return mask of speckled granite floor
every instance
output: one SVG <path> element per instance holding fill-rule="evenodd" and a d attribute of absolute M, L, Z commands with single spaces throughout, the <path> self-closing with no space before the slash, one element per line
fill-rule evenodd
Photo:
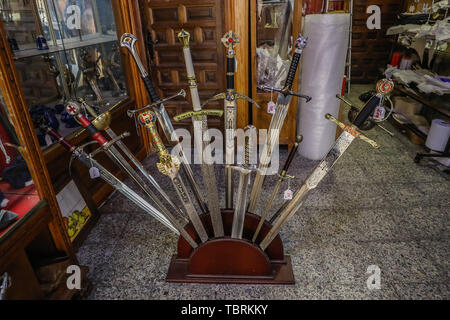
<path fill-rule="evenodd" d="M 89 276 L 95 286 L 88 299 L 450 299 L 449 267 L 450 263 L 450 183 L 449 176 L 427 162 L 417 166 L 413 161 L 417 148 L 398 132 L 392 139 L 380 129 L 376 128 L 367 134 L 383 147 L 377 151 L 360 141 L 353 143 L 333 171 L 309 196 L 303 206 L 281 232 L 286 254 L 291 255 L 296 282 L 296 286 L 271 286 L 172 284 L 164 282 L 171 256 L 175 254 L 177 237 L 120 195 L 115 194 L 100 209 L 102 217 L 78 252 L 80 263 L 91 268 Z M 297 177 L 291 185 L 296 190 L 317 163 L 298 156 L 289 173 Z M 381 290 L 368 290 L 366 283 L 368 276 L 366 272 L 369 264 L 381 267 Z M 152 168 L 157 160 L 153 154 L 144 163 L 169 191 L 169 182 Z M 217 168 L 221 195 L 224 189 L 222 166 Z M 276 177 L 268 177 L 264 189 L 268 195 Z M 354 86 L 352 98 L 356 102 L 357 93 L 367 88 Z M 287 150 L 281 150 L 280 160 L 287 158 Z M 196 173 L 200 177 L 200 167 L 194 166 Z M 396 131 L 390 124 L 385 124 L 390 130 Z M 281 204 L 280 198 L 275 207 Z"/>

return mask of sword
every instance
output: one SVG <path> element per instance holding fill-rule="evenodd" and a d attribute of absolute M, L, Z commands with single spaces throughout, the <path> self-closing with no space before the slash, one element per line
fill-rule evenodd
<path fill-rule="evenodd" d="M 141 177 L 136 173 L 132 167 L 124 158 L 119 151 L 115 148 L 114 143 L 124 137 L 124 135 L 121 136 L 108 142 L 104 137 L 86 117 L 80 113 L 81 109 L 81 105 L 73 101 L 69 101 L 66 105 L 66 111 L 76 119 L 78 119 L 82 125 L 92 137 L 94 139 L 99 143 L 100 147 L 92 153 L 94 155 L 100 152 L 104 151 L 113 162 L 122 170 L 144 191 L 146 195 L 150 197 L 161 211 L 167 215 L 170 213 L 164 204 L 159 199 L 149 188 Z M 130 133 L 126 133 L 126 137 Z"/>
<path fill-rule="evenodd" d="M 135 166 L 141 173 L 154 187 L 176 212 L 187 221 L 184 217 L 183 211 L 179 209 L 151 175 L 147 171 L 142 164 L 133 154 L 121 140 L 118 140 L 116 144 L 131 161 Z M 108 134 L 111 139 L 116 139 L 117 137 L 116 133 L 109 127 L 111 119 L 111 115 L 109 111 L 99 116 L 96 113 L 82 98 L 77 99 L 96 120 L 91 121 L 98 130 L 104 130 Z"/>
<path fill-rule="evenodd" d="M 263 184 L 276 142 L 278 142 L 279 136 L 284 123 L 284 121 L 288 111 L 292 95 L 291 91 L 301 56 L 302 53 L 307 44 L 307 39 L 299 35 L 295 43 L 295 51 L 285 83 L 284 88 L 280 89 L 280 93 L 278 96 L 276 109 L 271 121 L 267 138 L 264 147 L 260 161 L 260 164 L 258 170 L 251 193 L 248 211 L 254 212 L 261 193 L 261 191 Z"/>
<path fill-rule="evenodd" d="M 100 178 L 111 186 L 144 211 L 149 214 L 175 233 L 181 236 L 195 249 L 198 245 L 184 229 L 174 216 L 166 213 L 165 215 L 152 206 L 124 183 L 118 179 L 95 160 L 93 156 L 86 153 L 82 147 L 75 147 L 72 145 L 53 129 L 49 127 L 41 129 L 45 132 L 52 136 L 63 146 L 72 152 L 73 157 L 79 160 L 88 168 L 95 167 L 99 170 Z"/>
<path fill-rule="evenodd" d="M 188 179 L 189 184 L 200 207 L 203 213 L 207 213 L 208 209 L 202 195 L 199 187 L 194 177 L 193 171 L 189 164 L 187 156 L 182 148 L 177 135 L 163 104 L 157 102 L 161 101 L 152 83 L 151 78 L 144 67 L 136 49 L 137 38 L 132 34 L 126 33 L 122 35 L 120 43 L 122 47 L 128 49 L 138 68 L 144 84 L 152 102 L 157 103 L 159 107 L 153 107 L 154 112 L 157 114 L 160 125 L 167 139 L 172 143 L 179 146 L 179 155 L 183 169 Z"/>
<path fill-rule="evenodd" d="M 178 35 L 178 37 L 183 46 L 183 51 L 192 101 L 193 107 L 193 111 L 179 116 L 174 120 L 185 117 L 192 117 L 194 129 L 194 141 L 202 159 L 202 171 L 203 179 L 206 190 L 208 206 L 210 213 L 215 238 L 224 236 L 223 224 L 221 212 L 219 204 L 219 198 L 214 168 L 210 154 L 203 155 L 203 151 L 206 146 L 203 136 L 209 141 L 207 134 L 207 115 L 214 114 L 221 114 L 223 110 L 202 110 L 195 75 L 191 54 L 189 46 L 190 34 L 183 29 Z"/>
<path fill-rule="evenodd" d="M 316 188 L 322 179 L 330 172 L 332 168 L 354 140 L 356 138 L 360 138 L 364 137 L 362 140 L 369 143 L 372 147 L 379 147 L 376 143 L 363 135 L 357 130 L 373 113 L 385 95 L 389 94 L 393 89 L 394 83 L 385 79 L 380 81 L 378 85 L 378 93 L 370 99 L 358 115 L 352 125 L 341 124 L 344 131 L 337 140 L 328 153 L 310 175 L 304 184 L 296 193 L 291 201 L 286 205 L 284 210 L 280 214 L 279 218 L 259 245 L 264 250 L 268 247 L 284 225 L 302 205 L 305 198 L 310 191 Z M 338 124 L 339 121 L 327 113 L 326 118 Z"/>
<path fill-rule="evenodd" d="M 157 165 L 158 170 L 165 175 L 167 175 L 172 181 L 174 187 L 190 219 L 202 242 L 206 242 L 208 240 L 208 236 L 191 200 L 188 192 L 179 173 L 180 161 L 177 157 L 172 157 L 164 145 L 158 133 L 156 126 L 156 115 L 151 112 L 144 112 L 139 117 L 139 122 L 149 130 L 153 143 L 157 150 L 160 161 Z"/>
<path fill-rule="evenodd" d="M 233 196 L 234 192 L 233 187 L 232 165 L 234 164 L 234 156 L 235 152 L 234 141 L 236 126 L 236 104 L 239 99 L 245 100 L 260 108 L 260 106 L 253 100 L 247 96 L 234 91 L 234 78 L 236 70 L 236 64 L 234 48 L 240 43 L 238 36 L 231 30 L 223 36 L 222 41 L 227 50 L 227 71 L 226 75 L 227 81 L 227 91 L 216 95 L 206 101 L 202 106 L 203 107 L 213 101 L 220 100 L 224 100 L 224 112 L 225 110 L 224 120 L 226 137 L 225 142 L 225 154 L 226 166 L 225 170 L 226 192 L 226 208 L 231 209 L 233 208 Z"/>
<path fill-rule="evenodd" d="M 230 167 L 234 170 L 238 171 L 239 175 L 239 183 L 237 191 L 237 197 L 236 208 L 234 212 L 232 227 L 232 231 L 231 238 L 242 239 L 243 233 L 243 229 L 245 220 L 246 208 L 247 193 L 250 180 L 251 172 L 255 170 L 254 166 L 250 166 L 250 158 L 252 154 L 253 148 L 256 144 L 256 127 L 250 125 L 245 128 L 249 133 L 245 143 L 245 157 L 244 163 L 242 167 L 236 166 Z"/>
<path fill-rule="evenodd" d="M 295 156 L 298 149 L 299 145 L 304 138 L 301 136 L 297 136 L 294 146 L 290 152 L 277 182 L 268 200 L 264 210 L 261 216 L 261 219 L 258 225 L 253 237 L 252 242 L 255 242 L 262 226 L 271 208 L 276 195 L 277 195 L 283 181 L 294 178 L 294 177 L 287 175 L 287 172 Z"/>

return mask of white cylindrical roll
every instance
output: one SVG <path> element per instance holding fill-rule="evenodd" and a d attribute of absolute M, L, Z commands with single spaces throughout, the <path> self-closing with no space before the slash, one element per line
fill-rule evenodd
<path fill-rule="evenodd" d="M 307 15 L 305 19 L 304 36 L 308 37 L 308 44 L 303 53 L 301 79 L 298 91 L 314 98 L 308 103 L 300 98 L 297 132 L 305 137 L 299 148 L 299 152 L 302 156 L 314 160 L 322 159 L 334 142 L 336 133 L 336 125 L 330 121 L 325 119 L 325 114 L 329 113 L 337 118 L 339 110 L 340 102 L 335 96 L 341 92 L 342 80 L 344 76 L 349 39 L 350 14 L 316 14 L 314 15 Z"/>
<path fill-rule="evenodd" d="M 432 150 L 442 152 L 444 152 L 450 137 L 450 123 L 448 123 L 443 120 L 439 119 L 434 119 L 432 123 L 426 142 L 427 147 Z"/>

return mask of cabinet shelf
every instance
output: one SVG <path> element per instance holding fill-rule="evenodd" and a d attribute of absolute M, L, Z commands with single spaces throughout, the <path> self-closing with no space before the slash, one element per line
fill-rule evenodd
<path fill-rule="evenodd" d="M 47 50 L 30 49 L 15 51 L 14 54 L 14 59 L 18 60 L 31 57 L 53 53 L 69 50 L 85 47 L 93 45 L 108 43 L 112 42 L 117 41 L 117 36 L 103 35 L 102 36 L 77 42 L 68 43 L 63 46 L 61 45 L 56 46 L 52 46 Z"/>

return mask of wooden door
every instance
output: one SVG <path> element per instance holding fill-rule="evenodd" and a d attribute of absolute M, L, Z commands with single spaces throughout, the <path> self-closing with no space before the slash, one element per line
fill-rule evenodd
<path fill-rule="evenodd" d="M 186 90 L 188 95 L 186 99 L 178 99 L 164 104 L 170 117 L 192 110 L 192 106 L 187 83 L 186 70 L 181 45 L 176 35 L 183 29 L 191 33 L 191 49 L 201 101 L 205 101 L 213 95 L 225 91 L 225 63 L 224 49 L 221 39 L 226 31 L 224 26 L 225 16 L 224 8 L 226 4 L 221 0 L 208 0 L 204 1 L 196 0 L 143 0 L 140 5 L 143 12 L 143 23 L 151 34 L 152 39 L 154 43 L 153 50 L 150 54 L 153 58 L 151 65 L 151 72 L 154 82 L 161 97 L 167 97 L 178 92 L 182 88 Z M 223 129 L 223 119 L 215 118 L 209 118 L 209 127 Z M 188 129 L 192 132 L 192 121 L 188 119 L 179 123 L 173 122 L 174 126 Z M 223 102 L 215 102 L 204 108 L 223 109 Z"/>
<path fill-rule="evenodd" d="M 278 95 L 261 91 L 257 88 L 258 80 L 258 68 L 257 47 L 263 46 L 265 42 L 270 43 L 273 41 L 277 28 L 278 23 L 270 11 L 261 13 L 261 9 L 258 5 L 258 0 L 251 0 L 250 8 L 251 46 L 251 70 L 252 78 L 251 97 L 261 106 L 261 110 L 253 106 L 251 118 L 253 125 L 260 129 L 268 129 L 273 115 L 267 112 L 267 105 L 272 98 L 275 103 Z M 294 143 L 296 134 L 296 124 L 298 104 L 298 99 L 293 96 L 290 106 L 283 128 L 280 135 L 280 144 L 291 145 Z M 289 31 L 295 39 L 301 31 L 302 7 L 302 0 L 293 0 L 292 19 L 293 23 Z M 296 80 L 293 86 L 293 90 L 297 91 L 298 85 L 298 78 L 299 70 L 297 70 Z M 262 20 L 257 22 L 259 16 Z"/>

